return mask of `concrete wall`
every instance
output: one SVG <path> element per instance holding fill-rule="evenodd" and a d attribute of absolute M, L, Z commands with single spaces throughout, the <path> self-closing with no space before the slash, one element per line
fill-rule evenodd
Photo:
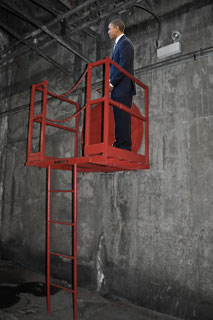
<path fill-rule="evenodd" d="M 182 61 L 166 60 L 162 64 L 157 60 L 154 45 L 157 27 L 156 22 L 144 13 L 145 21 L 141 22 L 137 10 L 123 16 L 128 26 L 126 32 L 135 45 L 135 67 L 137 77 L 150 87 L 150 170 L 133 172 L 104 173 L 84 173 L 78 175 L 78 282 L 80 286 L 87 286 L 104 294 L 117 295 L 145 307 L 186 319 L 211 320 L 213 312 L 213 280 L 212 271 L 213 255 L 212 218 L 213 204 L 212 200 L 213 184 L 213 145 L 212 141 L 213 123 L 213 58 L 212 51 L 200 55 L 196 51 L 213 46 L 213 6 L 210 1 L 180 1 L 175 3 L 170 1 L 161 1 L 155 10 L 161 16 L 162 26 L 162 38 L 165 44 L 171 43 L 170 34 L 175 29 L 180 30 L 183 54 L 189 54 Z M 31 167 L 25 167 L 27 142 L 28 120 L 28 109 L 24 108 L 19 112 L 9 114 L 1 118 L 0 172 L 1 226 L 1 247 L 2 257 L 45 271 L 45 215 L 46 183 L 45 170 Z M 56 92 L 64 92 L 74 84 L 74 80 L 57 72 L 33 54 L 1 72 L 1 112 L 29 103 L 30 85 L 40 80 L 49 79 L 50 88 Z M 48 151 L 61 154 L 62 150 L 69 154 L 68 136 L 48 131 Z M 72 203 L 70 198 L 63 196 L 54 198 L 53 213 L 55 217 L 69 216 Z M 76 62 L 64 49 L 58 47 L 48 49 L 62 62 L 73 68 Z M 61 245 L 66 252 L 71 233 L 63 230 L 63 239 L 60 233 L 52 241 L 53 246 L 59 250 Z M 53 183 L 59 186 L 70 186 L 71 173 L 54 172 Z M 68 271 L 63 267 L 63 261 L 56 259 L 53 274 L 65 280 L 69 279 Z M 84 41 L 83 49 L 95 61 L 97 48 L 91 49 L 91 40 L 85 35 L 79 41 Z M 98 58 L 110 54 L 111 43 L 103 36 Z M 74 97 L 82 103 L 85 98 L 80 90 Z M 99 32 L 107 29 L 108 20 L 100 26 Z M 57 107 L 53 103 L 53 114 L 60 117 Z M 84 71 L 83 62 L 78 71 Z"/>

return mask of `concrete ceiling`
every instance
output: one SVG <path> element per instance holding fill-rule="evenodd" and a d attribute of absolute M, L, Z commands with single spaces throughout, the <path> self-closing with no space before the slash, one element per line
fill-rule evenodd
<path fill-rule="evenodd" d="M 1 0 L 0 5 L 0 63 L 1 65 L 29 50 L 33 50 L 38 54 L 47 60 L 55 66 L 65 72 L 67 71 L 42 50 L 42 46 L 55 41 L 85 61 L 90 63 L 89 59 L 72 44 L 74 34 L 85 32 L 92 37 L 97 39 L 100 35 L 96 31 L 96 26 L 100 21 L 118 13 L 123 12 L 132 8 L 134 4 L 145 5 L 149 8 L 158 6 L 161 0 L 146 0 L 142 1 L 138 0 L 133 1 L 131 0 L 85 0 L 75 0 L 73 1 L 67 0 Z"/>
<path fill-rule="evenodd" d="M 56 67 L 65 73 L 69 73 L 64 67 L 48 55 L 47 47 L 54 42 L 64 47 L 87 63 L 91 60 L 86 56 L 82 47 L 78 42 L 80 38 L 75 36 L 85 33 L 95 40 L 99 41 L 101 36 L 100 25 L 100 21 L 112 19 L 112 16 L 121 15 L 134 11 L 134 23 L 137 24 L 154 17 L 158 23 L 158 29 L 156 26 L 156 46 L 160 45 L 161 24 L 160 20 L 163 15 L 184 6 L 188 4 L 191 8 L 196 5 L 203 5 L 213 0 L 178 0 L 176 1 L 164 0 L 74 0 L 2 0 L 0 2 L 0 66 L 2 67 L 28 51 L 32 50 Z M 140 6 L 143 10 L 137 9 L 136 6 Z"/>

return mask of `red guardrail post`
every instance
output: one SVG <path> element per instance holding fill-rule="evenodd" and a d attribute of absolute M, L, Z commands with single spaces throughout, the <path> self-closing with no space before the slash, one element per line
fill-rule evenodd
<path fill-rule="evenodd" d="M 46 119 L 47 101 L 47 97 L 48 91 L 47 93 L 48 85 L 48 80 L 45 80 L 43 83 L 43 96 L 42 113 L 41 130 L 41 139 L 40 144 L 41 160 L 44 160 L 45 152 L 45 139 L 46 123 Z"/>
<path fill-rule="evenodd" d="M 79 126 L 79 113 L 75 118 L 75 149 L 74 156 L 77 157 L 78 155 L 78 142 Z M 78 113 L 79 109 L 79 104 L 77 104 L 76 107 L 76 113 Z"/>
<path fill-rule="evenodd" d="M 89 145 L 90 143 L 90 123 L 91 105 L 91 92 L 92 74 L 92 67 L 90 63 L 88 66 L 87 81 L 87 85 L 86 102 L 86 115 L 85 132 L 85 147 Z"/>
<path fill-rule="evenodd" d="M 104 155 L 107 156 L 107 150 L 109 142 L 109 84 L 110 66 L 110 59 L 111 58 L 107 57 L 105 59 L 105 70 L 104 95 L 104 132 L 103 136 L 104 150 Z"/>
<path fill-rule="evenodd" d="M 33 85 L 32 86 L 31 96 L 30 109 L 29 123 L 29 127 L 28 144 L 28 151 L 27 155 L 28 161 L 30 156 L 30 155 L 32 152 L 32 145 L 33 129 L 33 123 L 34 111 L 35 95 L 35 87 L 37 86 Z"/>

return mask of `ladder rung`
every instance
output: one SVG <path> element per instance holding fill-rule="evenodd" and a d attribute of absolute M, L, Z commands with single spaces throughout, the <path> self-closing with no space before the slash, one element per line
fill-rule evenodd
<path fill-rule="evenodd" d="M 49 255 L 50 254 L 62 257 L 74 260 L 75 259 L 74 256 L 71 256 L 62 254 L 49 251 Z"/>
<path fill-rule="evenodd" d="M 74 226 L 75 224 L 74 223 L 64 222 L 52 220 L 49 220 L 48 223 L 52 223 L 65 225 Z"/>
<path fill-rule="evenodd" d="M 49 192 L 71 192 L 71 193 L 75 191 L 73 190 L 49 190 Z"/>
<path fill-rule="evenodd" d="M 62 286 L 51 283 L 50 284 L 50 285 L 61 289 L 69 292 L 74 293 L 74 290 L 66 288 L 67 287 L 62 287 Z"/>

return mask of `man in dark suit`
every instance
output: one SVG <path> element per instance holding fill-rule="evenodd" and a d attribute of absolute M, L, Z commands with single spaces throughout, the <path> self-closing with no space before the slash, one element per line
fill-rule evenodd
<path fill-rule="evenodd" d="M 132 43 L 124 34 L 125 24 L 120 20 L 113 20 L 109 25 L 108 33 L 111 40 L 115 40 L 114 48 L 113 49 L 112 60 L 119 64 L 123 68 L 133 75 L 134 73 L 134 48 Z M 121 103 L 130 108 L 131 108 L 132 104 L 132 97 L 136 94 L 135 85 L 132 81 L 121 72 L 113 65 L 111 65 L 110 72 L 110 86 L 111 98 L 116 101 Z M 121 110 L 113 105 L 114 120 L 115 122 L 115 138 L 116 140 L 113 146 L 119 148 L 131 151 L 131 115 L 126 112 Z"/>

